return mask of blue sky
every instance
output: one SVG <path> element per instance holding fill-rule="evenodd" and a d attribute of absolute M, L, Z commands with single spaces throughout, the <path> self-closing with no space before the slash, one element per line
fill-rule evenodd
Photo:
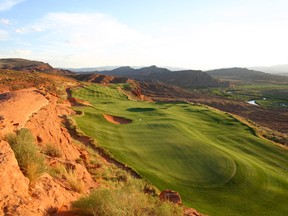
<path fill-rule="evenodd" d="M 200 0 L 180 0 L 176 1 L 162 0 L 41 0 L 0 0 L 0 58 L 17 57 L 45 61 L 56 67 L 86 67 L 116 65 L 146 66 L 150 65 L 169 66 L 203 70 L 216 68 L 231 67 L 268 66 L 278 64 L 287 64 L 288 39 L 288 0 L 282 0 Z"/>

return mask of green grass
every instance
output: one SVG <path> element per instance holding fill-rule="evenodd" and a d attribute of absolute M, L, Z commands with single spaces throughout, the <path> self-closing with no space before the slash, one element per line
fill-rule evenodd
<path fill-rule="evenodd" d="M 85 88 L 74 90 L 73 96 L 90 102 L 93 107 L 75 107 L 75 109 L 83 111 L 84 115 L 75 117 L 77 124 L 84 133 L 95 138 L 100 145 L 104 147 L 120 161 L 132 167 L 146 179 L 161 190 L 166 189 L 171 189 L 179 192 L 185 204 L 194 208 L 205 214 L 214 215 L 288 215 L 288 210 L 286 200 L 288 200 L 288 155 L 286 151 L 265 140 L 256 137 L 252 129 L 225 113 L 211 110 L 207 107 L 182 103 L 149 103 L 137 101 L 128 101 L 127 97 L 117 91 L 117 86 L 105 87 L 97 85 L 91 85 Z M 101 114 L 109 114 L 124 117 L 132 120 L 132 124 L 118 125 L 107 122 Z"/>

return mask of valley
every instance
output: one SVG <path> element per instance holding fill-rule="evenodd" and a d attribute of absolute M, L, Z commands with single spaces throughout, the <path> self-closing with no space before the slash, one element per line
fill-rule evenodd
<path fill-rule="evenodd" d="M 287 49 L 288 1 L 215 1 L 151 1 L 114 0 L 56 1 L 8 0 L 0 0 L 0 209 L 0 216 L 288 216 L 288 72 Z"/>
<path fill-rule="evenodd" d="M 281 109 L 288 110 L 288 84 L 270 84 L 264 83 L 262 84 L 242 84 L 234 86 L 227 88 L 212 88 L 208 90 L 203 90 L 204 92 L 209 93 L 213 95 L 222 96 L 230 99 L 242 101 L 246 102 L 251 100 L 255 100 L 256 104 L 257 104 L 264 108 L 271 109 Z"/>
<path fill-rule="evenodd" d="M 132 70 L 128 67 L 113 69 L 113 73 L 120 71 L 126 76 L 117 76 L 93 73 L 74 73 L 68 70 L 56 69 L 46 63 L 21 59 L 0 59 L 0 169 L 3 174 L 0 179 L 6 187 L 1 187 L 0 214 L 25 215 L 95 215 L 95 211 L 104 216 L 108 210 L 110 215 L 179 215 L 192 216 L 215 215 L 266 215 L 288 215 L 286 206 L 288 183 L 287 165 L 288 159 L 287 148 L 288 142 L 287 84 L 285 79 L 243 69 L 220 70 L 220 77 L 214 77 L 208 73 L 192 70 L 175 72 L 154 66 Z M 172 197 L 163 199 L 163 193 L 172 193 Z M 135 77 L 125 75 L 125 69 L 131 72 Z M 255 101 L 256 105 L 247 104 L 248 101 Z M 226 75 L 233 72 L 233 77 Z M 268 81 L 262 82 L 268 77 Z"/>

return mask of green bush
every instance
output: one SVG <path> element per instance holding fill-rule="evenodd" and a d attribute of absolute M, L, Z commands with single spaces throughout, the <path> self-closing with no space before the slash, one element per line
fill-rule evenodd
<path fill-rule="evenodd" d="M 65 165 L 61 164 L 62 163 L 57 163 L 55 166 L 51 167 L 50 167 L 48 171 L 51 176 L 55 178 L 59 178 L 58 179 L 62 178 L 63 175 L 64 177 L 67 172 Z"/>
<path fill-rule="evenodd" d="M 72 190 L 76 192 L 81 193 L 84 191 L 84 187 L 83 182 L 79 179 L 78 178 L 77 173 L 72 169 L 68 168 L 63 164 L 59 163 L 49 169 L 49 174 L 53 177 L 59 179 L 65 179 L 71 189 Z"/>
<path fill-rule="evenodd" d="M 41 174 L 45 172 L 46 168 L 43 155 L 41 155 L 37 146 L 34 142 L 34 139 L 31 133 L 28 129 L 24 128 L 20 130 L 15 134 L 7 134 L 6 139 L 9 143 L 14 152 L 16 158 L 18 162 L 20 168 L 24 175 L 28 177 L 32 183 L 33 182 L 41 175 Z"/>
<path fill-rule="evenodd" d="M 52 157 L 60 157 L 62 156 L 62 152 L 60 148 L 59 149 L 56 145 L 50 144 L 46 144 L 44 147 L 43 151 L 44 153 L 45 154 Z"/>
<path fill-rule="evenodd" d="M 157 197 L 153 197 L 138 190 L 139 185 L 136 181 L 134 186 L 133 181 L 132 184 L 126 186 L 122 188 L 114 189 L 102 188 L 98 189 L 93 192 L 87 197 L 82 198 L 72 204 L 72 207 L 81 215 L 88 215 L 94 216 L 99 215 L 108 216 L 134 216 L 157 215 L 161 216 L 174 215 L 183 215 L 183 211 L 182 207 L 173 204 L 168 202 L 163 203 L 159 201 Z"/>

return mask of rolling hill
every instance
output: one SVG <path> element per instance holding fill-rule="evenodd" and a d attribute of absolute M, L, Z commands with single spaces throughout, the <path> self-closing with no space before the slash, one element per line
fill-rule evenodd
<path fill-rule="evenodd" d="M 198 87 L 220 87 L 229 86 L 229 82 L 224 82 L 219 80 L 212 77 L 208 74 L 204 72 L 196 70 L 185 70 L 174 72 L 169 70 L 165 68 L 159 68 L 155 66 L 147 67 L 138 69 L 134 69 L 130 67 L 121 67 L 113 70 L 107 71 L 101 71 L 96 73 L 117 76 L 123 76 L 131 78 L 139 81 L 152 82 L 161 82 L 166 84 L 173 85 L 185 88 Z"/>
<path fill-rule="evenodd" d="M 78 80 L 87 82 L 96 83 L 106 84 L 111 83 L 125 83 L 129 81 L 129 78 L 125 77 L 104 75 L 105 74 L 94 74 L 96 73 L 90 74 L 81 74 L 83 73 L 72 76 L 74 77 Z"/>
<path fill-rule="evenodd" d="M 273 83 L 277 82 L 282 83 L 288 83 L 288 77 L 270 74 L 258 71 L 246 69 L 247 68 L 233 68 L 219 69 L 207 71 L 205 72 L 215 78 L 221 79 L 222 80 L 235 81 L 247 83 L 264 82 L 269 82 Z"/>

